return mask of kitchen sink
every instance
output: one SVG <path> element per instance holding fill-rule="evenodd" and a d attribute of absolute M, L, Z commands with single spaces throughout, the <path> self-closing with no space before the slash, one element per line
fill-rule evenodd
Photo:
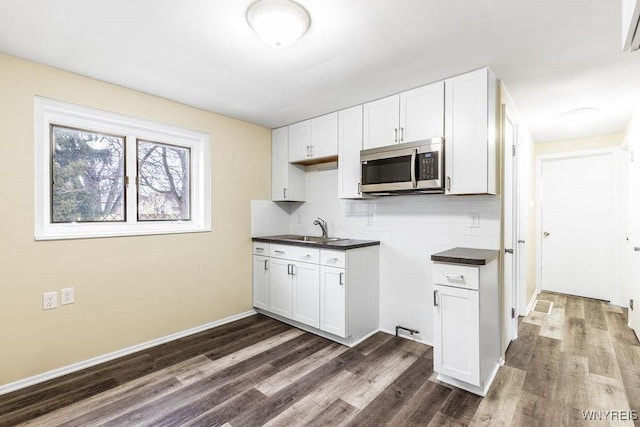
<path fill-rule="evenodd" d="M 299 242 L 312 243 L 320 244 L 334 242 L 339 241 L 345 239 L 338 238 L 334 238 L 315 236 L 293 235 L 288 235 L 290 236 L 283 237 L 282 240 Z"/>

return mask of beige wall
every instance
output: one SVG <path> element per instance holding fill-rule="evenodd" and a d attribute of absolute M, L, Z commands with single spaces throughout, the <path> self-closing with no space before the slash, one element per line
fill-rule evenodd
<path fill-rule="evenodd" d="M 251 270 L 250 199 L 270 199 L 270 131 L 266 128 L 4 55 L 0 55 L 0 121 L 2 128 L 0 147 L 0 306 L 0 386 L 48 371 L 247 311 L 251 309 Z M 33 115 L 35 95 L 206 132 L 211 135 L 212 177 L 212 232 L 190 234 L 34 242 L 34 132 Z M 43 312 L 41 306 L 42 292 L 75 286 L 75 304 Z"/>
<path fill-rule="evenodd" d="M 623 138 L 623 134 L 617 134 L 613 134 L 579 139 L 556 141 L 535 144 L 535 151 L 536 155 L 559 153 L 574 151 L 578 151 L 601 148 L 614 147 L 618 147 L 622 144 Z"/>

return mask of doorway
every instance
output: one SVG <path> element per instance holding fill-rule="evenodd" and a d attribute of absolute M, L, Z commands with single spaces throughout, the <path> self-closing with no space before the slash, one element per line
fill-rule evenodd
<path fill-rule="evenodd" d="M 616 241 L 614 224 L 616 220 L 617 186 L 615 162 L 617 158 L 611 149 L 540 156 L 538 160 L 538 204 L 539 208 L 538 263 L 541 290 L 610 301 L 618 286 L 614 256 Z"/>

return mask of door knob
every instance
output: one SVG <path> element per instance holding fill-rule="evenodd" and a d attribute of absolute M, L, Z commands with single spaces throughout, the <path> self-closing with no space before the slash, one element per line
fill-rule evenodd
<path fill-rule="evenodd" d="M 544 237 L 547 237 L 551 234 L 547 231 L 545 231 L 543 234 Z"/>
<path fill-rule="evenodd" d="M 512 249 L 505 249 L 505 253 L 512 254 L 514 253 L 514 250 Z"/>

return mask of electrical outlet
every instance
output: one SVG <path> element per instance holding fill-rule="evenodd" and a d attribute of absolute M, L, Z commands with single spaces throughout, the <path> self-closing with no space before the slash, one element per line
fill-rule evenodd
<path fill-rule="evenodd" d="M 61 305 L 73 304 L 74 302 L 74 290 L 73 286 L 68 288 L 64 288 L 60 290 L 61 296 Z"/>
<path fill-rule="evenodd" d="M 57 298 L 57 292 L 47 292 L 43 293 L 43 310 L 48 310 L 57 308 L 58 303 Z"/>
<path fill-rule="evenodd" d="M 366 223 L 367 226 L 372 226 L 373 224 L 373 214 L 369 213 L 371 214 L 367 214 L 367 218 Z"/>
<path fill-rule="evenodd" d="M 479 214 L 477 213 L 472 213 L 470 216 L 470 223 L 469 227 L 472 228 L 479 228 Z"/>

